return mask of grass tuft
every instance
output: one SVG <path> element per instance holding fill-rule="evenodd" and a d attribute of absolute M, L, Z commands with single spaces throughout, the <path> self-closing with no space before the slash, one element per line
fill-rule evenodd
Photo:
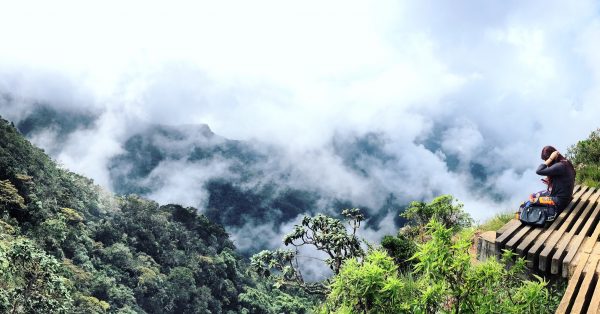
<path fill-rule="evenodd" d="M 512 219 L 513 219 L 515 215 L 514 212 L 504 212 L 506 213 L 501 213 L 497 214 L 493 217 L 482 223 L 477 227 L 477 229 L 484 232 L 487 231 L 494 231 L 499 229 L 507 223 Z"/>

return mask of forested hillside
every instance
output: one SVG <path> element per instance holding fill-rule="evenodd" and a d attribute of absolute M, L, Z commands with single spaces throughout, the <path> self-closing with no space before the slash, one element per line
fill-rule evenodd
<path fill-rule="evenodd" d="M 161 205 L 134 195 L 117 197 L 105 191 L 90 180 L 61 168 L 42 151 L 32 145 L 7 121 L 2 119 L 0 123 L 0 259 L 0 312 L 5 313 L 267 313 L 291 312 L 303 313 L 310 305 L 306 299 L 298 298 L 272 288 L 270 282 L 254 279 L 235 249 L 223 227 L 212 222 L 194 208 L 186 208 L 176 205 Z"/>
<path fill-rule="evenodd" d="M 276 235 L 284 233 L 283 226 L 291 224 L 301 215 L 321 212 L 335 214 L 348 207 L 360 207 L 368 217 L 368 228 L 375 231 L 381 228 L 380 223 L 384 218 L 394 217 L 390 223 L 400 227 L 403 219 L 392 213 L 410 203 L 410 199 L 398 192 L 389 190 L 390 183 L 378 179 L 371 183 L 374 175 L 380 173 L 379 167 L 393 170 L 399 159 L 385 150 L 386 138 L 382 134 L 372 133 L 347 137 L 334 137 L 328 146 L 337 162 L 327 163 L 330 169 L 342 168 L 336 174 L 352 179 L 355 175 L 357 182 L 373 190 L 348 193 L 350 184 L 340 186 L 337 178 L 327 181 L 320 178 L 319 164 L 308 163 L 299 167 L 301 157 L 291 156 L 281 147 L 258 140 L 232 140 L 215 133 L 205 124 L 168 125 L 139 121 L 127 125 L 126 133 L 115 137 L 119 147 L 107 160 L 97 159 L 94 163 L 108 179 L 107 187 L 119 195 L 133 193 L 151 199 L 197 207 L 212 221 L 223 225 L 233 236 L 240 251 L 246 256 L 274 245 L 268 237 L 256 237 L 251 241 L 243 241 L 249 231 L 267 229 Z M 18 130 L 29 139 L 47 149 L 50 156 L 57 158 L 72 145 L 72 141 L 80 136 L 92 139 L 103 114 L 79 108 L 59 108 L 41 103 L 22 111 L 15 123 Z M 5 107 L 15 106 L 14 102 L 8 101 Z M 316 178 L 306 174 L 319 172 Z M 370 197 L 352 197 L 360 193 Z"/>
<path fill-rule="evenodd" d="M 430 202 L 413 202 L 403 211 L 396 209 L 406 224 L 396 235 L 388 235 L 379 243 L 367 243 L 356 234 L 368 222 L 359 209 L 345 210 L 339 218 L 320 214 L 306 216 L 282 239 L 288 250 L 263 251 L 253 256 L 249 262 L 240 256 L 224 228 L 192 208 L 172 204 L 162 205 L 135 195 L 117 197 L 94 184 L 91 180 L 61 168 L 42 151 L 29 143 L 9 121 L 0 120 L 0 312 L 13 313 L 387 313 L 548 313 L 553 312 L 564 288 L 546 277 L 529 277 L 523 260 L 506 251 L 501 261 L 489 260 L 484 263 L 472 263 L 470 252 L 472 235 L 476 229 L 471 218 L 451 195 L 443 195 Z M 598 131 L 570 148 L 569 154 L 578 168 L 578 181 L 587 184 L 597 184 Z M 304 280 L 299 257 L 301 247 L 310 247 L 327 255 L 322 266 L 331 268 L 334 275 L 319 282 Z"/>

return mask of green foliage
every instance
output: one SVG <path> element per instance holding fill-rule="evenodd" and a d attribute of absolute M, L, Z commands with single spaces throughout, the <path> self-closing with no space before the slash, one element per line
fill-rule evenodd
<path fill-rule="evenodd" d="M 320 311 L 326 313 L 398 313 L 407 312 L 410 308 L 406 301 L 417 296 L 417 290 L 409 278 L 403 278 L 399 276 L 397 267 L 393 259 L 388 256 L 386 252 L 376 250 L 369 253 L 362 262 L 352 259 L 345 261 L 341 271 L 335 278 L 331 285 L 331 292 L 326 303 Z"/>
<path fill-rule="evenodd" d="M 334 274 L 338 274 L 344 260 L 365 256 L 356 232 L 364 218 L 358 209 L 343 210 L 342 215 L 346 217 L 346 222 L 339 219 L 320 214 L 313 217 L 304 216 L 300 225 L 295 225 L 293 231 L 285 236 L 283 240 L 284 244 L 294 246 L 297 250 L 281 250 L 271 251 L 265 250 L 251 257 L 251 269 L 261 276 L 267 277 L 274 276 L 277 286 L 294 286 L 299 287 L 310 293 L 319 294 L 327 293 L 327 289 L 323 283 L 307 283 L 302 276 L 297 261 L 299 247 L 306 246 L 311 246 L 320 251 L 325 253 L 328 257 L 324 262 L 333 270 Z M 346 228 L 346 223 L 351 229 L 350 233 Z"/>
<path fill-rule="evenodd" d="M 264 251 L 254 256 L 249 267 L 237 253 L 223 227 L 215 224 L 195 209 L 172 205 L 163 206 L 136 196 L 116 197 L 98 187 L 90 180 L 60 168 L 39 149 L 35 148 L 2 119 L 0 126 L 0 312 L 36 313 L 307 313 L 314 309 L 316 298 L 308 293 L 322 294 L 331 291 L 320 309 L 322 313 L 431 313 L 435 312 L 498 313 L 549 313 L 558 303 L 557 293 L 541 278 L 523 281 L 524 263 L 507 252 L 501 261 L 490 260 L 473 266 L 468 255 L 470 218 L 451 195 L 443 195 L 429 203 L 413 202 L 403 216 L 409 220 L 409 227 L 395 236 L 384 237 L 380 250 L 371 250 L 366 257 L 356 232 L 364 218 L 357 209 L 343 211 L 346 221 L 322 215 L 304 218 L 283 241 L 297 250 Z M 303 280 L 297 260 L 298 248 L 307 245 L 328 254 L 327 264 L 336 276 L 323 282 L 310 283 Z M 594 150 L 586 146 L 576 151 L 583 156 Z"/>
<path fill-rule="evenodd" d="M 456 237 L 452 237 L 452 232 L 437 221 L 432 220 L 427 227 L 431 240 L 421 245 L 415 257 L 418 261 L 414 269 L 426 283 L 435 287 L 438 292 L 424 304 L 432 304 L 423 310 L 441 311 L 491 313 L 539 313 L 552 312 L 550 296 L 547 287 L 547 282 L 537 276 L 535 281 L 521 280 L 525 273 L 525 261 L 521 258 L 512 263 L 515 254 L 505 250 L 501 263 L 491 258 L 484 263 L 472 265 L 468 251 L 471 245 L 470 240 L 471 236 L 467 233 L 463 233 Z"/>
<path fill-rule="evenodd" d="M 239 295 L 239 300 L 248 313 L 275 314 L 283 313 L 298 314 L 312 313 L 311 309 L 315 306 L 310 297 L 303 295 L 302 291 L 295 290 L 291 290 L 287 293 L 280 289 L 261 282 L 257 288 L 248 287 L 244 292 Z"/>
<path fill-rule="evenodd" d="M 571 161 L 576 164 L 600 164 L 600 128 L 591 133 L 587 139 L 579 141 L 568 149 L 568 156 Z"/>
<path fill-rule="evenodd" d="M 362 262 L 356 259 L 347 260 L 338 275 L 332 279 L 331 292 L 321 309 L 321 313 L 522 313 L 552 313 L 557 304 L 546 281 L 539 277 L 534 280 L 524 280 L 525 272 L 525 262 L 521 258 L 513 262 L 514 254 L 506 250 L 501 261 L 490 259 L 483 263 L 473 264 L 468 251 L 471 245 L 469 230 L 455 234 L 453 230 L 432 219 L 426 226 L 426 235 L 429 240 L 419 245 L 418 249 L 413 258 L 416 262 L 412 274 L 400 275 L 394 260 L 383 251 L 372 251 Z"/>
<path fill-rule="evenodd" d="M 240 302 L 239 294 L 252 289 L 270 296 L 261 280 L 247 275 L 247 265 L 236 252 L 223 227 L 213 223 L 195 209 L 172 205 L 160 206 L 156 203 L 136 196 L 116 197 L 97 186 L 90 180 L 60 168 L 41 150 L 31 145 L 6 121 L 0 119 L 0 241 L 0 267 L 0 273 L 4 279 L 0 282 L 0 312 L 13 308 L 19 313 L 232 313 L 272 313 L 251 311 L 252 303 Z M 283 310 L 305 299 L 288 294 L 277 294 Z M 14 245 L 13 237 L 25 239 L 22 246 Z M 11 255 L 17 248 L 21 248 L 20 255 Z M 13 265 L 14 260 L 25 261 Z M 30 278 L 36 279 L 30 286 Z"/>
<path fill-rule="evenodd" d="M 297 267 L 296 251 L 279 249 L 274 251 L 264 250 L 252 256 L 251 261 L 252 269 L 258 274 L 265 277 L 270 277 L 273 270 L 280 273 L 277 284 L 281 286 L 287 283 L 294 283 L 303 284 L 304 281 L 300 272 Z"/>
<path fill-rule="evenodd" d="M 52 252 L 59 257 L 63 258 L 64 254 L 61 248 L 67 238 L 68 232 L 67 224 L 61 216 L 57 218 L 51 218 L 44 221 L 39 225 L 35 229 L 34 233 L 37 239 L 42 242 L 47 251 Z"/>
<path fill-rule="evenodd" d="M 217 227 L 207 220 L 194 209 L 174 205 L 162 206 L 135 196 L 128 196 L 120 199 L 121 212 L 114 215 L 111 220 L 105 220 L 94 226 L 93 239 L 103 244 L 98 256 L 105 269 L 104 275 L 93 284 L 93 291 L 104 300 L 111 300 L 120 307 L 130 307 L 139 306 L 147 312 L 190 313 L 237 311 L 241 310 L 237 297 L 243 288 L 245 280 L 242 273 L 243 267 L 238 256 L 233 251 L 233 247 L 222 227 Z M 119 289 L 113 288 L 115 283 L 120 284 Z"/>
<path fill-rule="evenodd" d="M 68 288 L 69 282 L 61 273 L 62 267 L 58 261 L 41 250 L 32 241 L 22 238 L 0 241 L 0 313 L 69 313 L 72 305 L 71 293 Z"/>
<path fill-rule="evenodd" d="M 593 131 L 587 139 L 579 141 L 568 149 L 567 157 L 573 162 L 577 170 L 577 182 L 585 185 L 597 187 L 600 186 L 600 129 Z"/>
<path fill-rule="evenodd" d="M 586 164 L 584 165 L 580 165 L 577 170 L 577 175 L 576 179 L 578 183 L 588 186 L 593 187 L 600 187 L 600 165 L 592 164 Z"/>
<path fill-rule="evenodd" d="M 414 259 L 418 261 L 415 266 L 415 272 L 421 275 L 422 280 L 427 281 L 430 285 L 423 295 L 421 300 L 421 304 L 417 305 L 421 310 L 428 312 L 432 311 L 435 312 L 444 305 L 446 296 L 450 294 L 453 298 L 452 302 L 456 305 L 456 309 L 460 311 L 465 296 L 470 292 L 464 284 L 466 272 L 470 265 L 470 257 L 468 253 L 470 242 L 466 237 L 460 237 L 453 243 L 453 230 L 446 227 L 433 219 L 426 227 L 426 234 L 432 236 L 430 240 L 420 245 Z"/>
<path fill-rule="evenodd" d="M 401 270 L 406 270 L 410 268 L 413 263 L 410 259 L 416 251 L 416 246 L 415 242 L 406 235 L 399 232 L 397 236 L 393 236 L 387 235 L 382 238 L 381 245 L 386 251 L 388 255 L 392 257 Z"/>
<path fill-rule="evenodd" d="M 358 209 L 347 209 L 342 212 L 342 216 L 346 217 L 346 221 L 353 231 L 349 233 L 344 222 L 335 218 L 320 214 L 313 217 L 308 216 L 304 216 L 300 225 L 295 225 L 293 231 L 285 236 L 283 240 L 285 245 L 292 245 L 296 247 L 307 245 L 313 246 L 318 250 L 325 252 L 328 256 L 325 262 L 332 269 L 335 274 L 339 272 L 342 262 L 347 259 L 364 255 L 359 239 L 355 234 L 364 218 Z"/>
<path fill-rule="evenodd" d="M 79 214 L 76 210 L 66 207 L 62 207 L 61 210 L 60 214 L 68 221 L 72 223 L 81 222 L 85 221 L 84 220 L 84 219 L 80 213 Z"/>
<path fill-rule="evenodd" d="M 497 214 L 491 218 L 484 222 L 478 226 L 477 227 L 478 230 L 483 231 L 495 231 L 499 229 L 515 217 L 515 214 L 511 212 L 507 212 L 505 213 L 501 213 Z"/>
<path fill-rule="evenodd" d="M 106 313 L 110 309 L 110 305 L 106 302 L 91 296 L 80 296 L 76 301 L 76 306 L 75 306 L 77 313 L 102 314 Z"/>
<path fill-rule="evenodd" d="M 0 202 L 1 210 L 4 211 L 4 209 L 25 209 L 24 198 L 20 195 L 19 195 L 18 191 L 12 183 L 8 180 L 0 180 Z"/>
<path fill-rule="evenodd" d="M 409 220 L 409 225 L 404 233 L 415 238 L 418 236 L 423 242 L 424 229 L 425 225 L 432 219 L 440 221 L 446 228 L 450 228 L 455 232 L 463 228 L 470 227 L 473 221 L 469 214 L 463 210 L 463 204 L 458 202 L 452 195 L 442 195 L 433 199 L 430 203 L 420 202 L 412 202 L 406 210 L 400 215 Z"/>

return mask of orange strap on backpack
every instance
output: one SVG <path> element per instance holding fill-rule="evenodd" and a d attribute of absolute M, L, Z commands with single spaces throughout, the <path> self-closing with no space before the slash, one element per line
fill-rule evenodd
<path fill-rule="evenodd" d="M 536 204 L 549 205 L 553 206 L 556 205 L 552 199 L 552 198 L 548 196 L 544 196 L 536 197 L 536 195 L 535 194 L 531 194 L 529 199 L 532 204 Z"/>

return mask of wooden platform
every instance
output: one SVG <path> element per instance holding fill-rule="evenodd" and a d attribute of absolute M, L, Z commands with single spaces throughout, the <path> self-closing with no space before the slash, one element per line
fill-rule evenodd
<path fill-rule="evenodd" d="M 517 220 L 513 220 L 496 232 L 496 250 L 500 253 L 502 249 L 509 249 L 526 258 L 528 267 L 546 273 L 569 278 L 568 287 L 556 313 L 600 313 L 600 286 L 598 282 L 600 271 L 600 243 L 598 239 L 600 235 L 600 189 L 583 186 L 576 186 L 574 191 L 573 200 L 561 213 L 554 222 L 544 228 L 537 228 L 523 225 Z"/>

